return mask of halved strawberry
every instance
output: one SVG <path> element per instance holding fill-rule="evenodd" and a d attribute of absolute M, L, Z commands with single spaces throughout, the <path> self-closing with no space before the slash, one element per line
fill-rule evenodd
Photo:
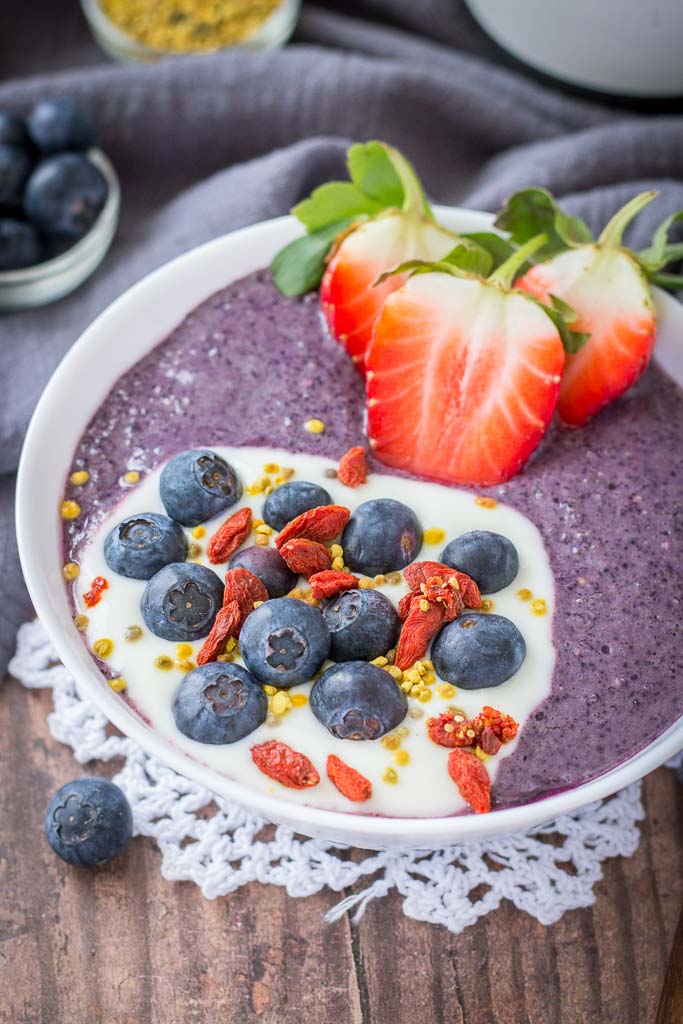
<path fill-rule="evenodd" d="M 556 312 L 511 289 L 513 275 L 546 238 L 541 236 L 520 249 L 488 279 L 463 274 L 446 263 L 422 268 L 385 302 L 367 353 L 367 394 L 368 432 L 376 456 L 387 465 L 446 482 L 482 486 L 500 483 L 518 472 L 539 443 L 554 412 L 565 358 L 561 329 L 566 330 Z"/>

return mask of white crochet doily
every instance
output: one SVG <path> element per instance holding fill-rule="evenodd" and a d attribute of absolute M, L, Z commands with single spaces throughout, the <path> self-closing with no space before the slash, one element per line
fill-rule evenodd
<path fill-rule="evenodd" d="M 277 827 L 271 836 L 260 836 L 267 823 L 236 804 L 224 801 L 145 754 L 133 740 L 106 733 L 107 719 L 90 701 L 79 696 L 73 679 L 59 660 L 38 620 L 20 628 L 11 674 L 29 688 L 51 687 L 55 709 L 47 718 L 52 736 L 71 747 L 79 763 L 123 757 L 124 767 L 114 778 L 132 805 L 136 833 L 152 837 L 162 853 L 162 875 L 169 880 L 192 880 L 208 899 L 225 895 L 252 881 L 283 886 L 291 897 L 307 896 L 326 888 L 340 893 L 359 883 L 363 886 L 344 898 L 326 916 L 334 921 L 352 907 L 359 918 L 370 900 L 396 889 L 403 898 L 403 912 L 411 918 L 443 925 L 457 934 L 507 899 L 545 925 L 557 921 L 565 911 L 594 903 L 593 885 L 601 878 L 604 859 L 634 854 L 640 837 L 636 823 L 644 818 L 639 782 L 613 796 L 522 835 L 429 851 L 367 852 L 362 860 L 348 861 L 343 855 L 344 847 L 298 837 L 289 828 Z M 197 816 L 208 804 L 217 809 L 208 816 Z"/>

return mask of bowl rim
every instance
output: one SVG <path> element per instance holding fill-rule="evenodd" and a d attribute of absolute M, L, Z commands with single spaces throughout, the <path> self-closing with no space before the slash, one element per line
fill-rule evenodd
<path fill-rule="evenodd" d="M 56 256 L 27 267 L 4 271 L 0 271 L 0 288 L 9 288 L 13 286 L 27 286 L 34 283 L 68 271 L 79 265 L 83 259 L 87 259 L 93 249 L 97 249 L 100 244 L 109 243 L 107 236 L 111 224 L 116 222 L 119 213 L 121 192 L 120 183 L 113 164 L 102 150 L 97 147 L 93 147 L 83 153 L 102 173 L 107 181 L 108 189 L 107 199 L 98 216 L 87 233 L 72 246 Z"/>
<path fill-rule="evenodd" d="M 301 227 L 291 215 L 264 221 L 229 233 L 188 251 L 151 272 L 122 294 L 90 324 L 61 361 L 44 390 L 31 419 L 24 442 L 18 470 L 16 497 L 17 535 L 21 565 L 34 608 L 64 664 L 82 692 L 126 735 L 135 740 L 146 752 L 185 777 L 275 823 L 285 823 L 306 834 L 345 837 L 356 846 L 378 849 L 387 844 L 414 848 L 442 846 L 521 831 L 544 824 L 612 794 L 661 765 L 683 747 L 683 715 L 644 749 L 598 776 L 578 786 L 522 804 L 481 815 L 460 815 L 433 818 L 373 816 L 351 811 L 334 811 L 297 803 L 253 789 L 201 764 L 152 730 L 106 684 L 74 626 L 62 578 L 61 528 L 57 531 L 56 570 L 64 597 L 61 610 L 52 599 L 46 580 L 47 573 L 38 553 L 43 538 L 39 533 L 35 498 L 41 493 L 40 462 L 52 442 L 55 419 L 61 409 L 70 409 L 75 379 L 99 348 L 105 346 L 109 322 L 130 315 L 138 317 L 148 295 L 150 328 L 147 346 L 135 352 L 129 367 L 155 347 L 168 333 L 155 330 L 154 294 L 168 281 L 177 286 L 179 276 L 193 285 L 183 314 L 173 316 L 176 324 L 197 305 L 196 288 L 205 288 L 204 298 L 215 292 L 214 282 L 192 273 L 195 264 L 219 266 L 225 285 L 249 272 L 241 254 L 252 242 L 273 252 L 301 233 Z M 480 230 L 492 227 L 492 215 L 460 208 L 436 206 L 435 211 L 444 225 L 457 230 L 459 221 L 467 220 L 472 225 L 459 230 Z M 661 313 L 683 325 L 683 310 L 671 297 L 659 291 L 656 299 Z M 85 427 L 78 424 L 71 436 L 71 456 Z M 118 376 L 109 379 L 102 393 L 108 393 Z M 62 468 L 65 481 L 70 461 Z M 61 493 L 55 496 L 55 511 L 60 500 Z"/>

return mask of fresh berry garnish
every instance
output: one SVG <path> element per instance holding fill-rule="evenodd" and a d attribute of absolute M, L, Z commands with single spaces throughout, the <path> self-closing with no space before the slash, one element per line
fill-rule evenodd
<path fill-rule="evenodd" d="M 328 655 L 330 644 L 330 637 L 321 613 L 317 608 L 298 600 L 287 598 L 280 598 L 265 603 L 253 611 L 246 620 L 240 635 L 240 647 L 243 659 L 248 669 L 263 683 L 277 686 L 282 689 L 306 682 L 320 669 Z"/>
<path fill-rule="evenodd" d="M 94 224 L 103 208 L 107 199 L 109 187 L 103 173 L 85 155 L 78 153 L 62 153 L 42 161 L 31 175 L 26 184 L 23 201 L 26 214 L 33 224 L 48 235 L 53 235 L 74 241 L 84 236 Z"/>
<path fill-rule="evenodd" d="M 50 155 L 68 150 L 84 150 L 93 145 L 95 140 L 94 128 L 88 116 L 71 98 L 43 100 L 34 107 L 28 116 L 26 123 L 31 140 L 43 153 Z"/>
<path fill-rule="evenodd" d="M 104 544 L 104 556 L 109 568 L 118 574 L 130 578 L 147 580 L 167 564 L 182 561 L 185 557 L 187 544 L 184 532 L 179 525 L 164 515 L 153 513 L 144 513 L 128 517 L 118 524 L 108 535 Z"/>
<path fill-rule="evenodd" d="M 342 542 L 346 564 L 354 571 L 372 576 L 402 569 L 415 559 L 422 546 L 422 529 L 413 511 L 406 505 L 393 499 L 374 499 L 363 503 L 355 509 L 344 532 Z"/>
<path fill-rule="evenodd" d="M 208 635 L 223 601 L 224 584 L 211 569 L 196 563 L 171 563 L 160 570 L 147 582 L 141 601 L 141 612 L 146 625 L 157 636 L 174 642 L 191 641 Z"/>
<path fill-rule="evenodd" d="M 580 352 L 567 355 L 558 404 L 559 417 L 569 426 L 579 427 L 630 388 L 645 369 L 654 345 L 656 314 L 647 278 L 657 279 L 657 271 L 670 260 L 681 256 L 681 246 L 667 247 L 666 234 L 671 218 L 656 231 L 654 246 L 638 255 L 622 247 L 622 234 L 632 219 L 655 197 L 656 193 L 642 193 L 615 214 L 594 244 L 586 224 L 572 234 L 562 230 L 565 218 L 551 197 L 541 189 L 528 189 L 511 197 L 497 222 L 509 228 L 517 242 L 542 218 L 559 226 L 548 260 L 531 267 L 515 286 L 547 303 L 555 297 L 569 304 L 578 316 L 573 326 L 590 336 Z"/>
<path fill-rule="evenodd" d="M 5 271 L 19 269 L 39 263 L 45 258 L 45 253 L 43 243 L 39 234 L 31 224 L 11 218 L 0 218 L 0 271 Z"/>
<path fill-rule="evenodd" d="M 198 742 L 208 744 L 227 744 L 236 742 L 251 733 L 265 721 L 268 707 L 267 698 L 262 687 L 252 675 L 239 665 L 213 662 L 194 669 L 183 678 L 173 700 L 173 713 L 176 725 L 181 733 Z"/>
<path fill-rule="evenodd" d="M 375 590 L 350 590 L 329 601 L 322 612 L 331 637 L 330 658 L 337 662 L 344 662 L 360 660 L 370 661 L 383 656 L 396 645 L 401 626 L 398 615 L 392 603 L 385 595 Z"/>
<path fill-rule="evenodd" d="M 516 271 L 543 242 L 543 235 L 515 252 L 486 280 L 464 272 L 456 264 L 461 256 L 433 265 L 412 265 L 415 272 L 399 291 L 389 297 L 378 320 L 366 358 L 368 430 L 375 456 L 390 466 L 446 482 L 481 486 L 500 483 L 517 473 L 542 439 L 555 408 L 565 356 L 562 342 L 573 345 L 575 341 L 559 314 L 510 288 Z"/>
<path fill-rule="evenodd" d="M 316 484 L 304 481 L 288 481 L 278 487 L 267 497 L 263 507 L 262 515 L 265 522 L 275 530 L 280 531 L 290 522 L 302 514 L 316 507 L 330 505 L 331 501 L 329 493 L 322 487 Z"/>
<path fill-rule="evenodd" d="M 469 690 L 499 686 L 513 676 L 521 666 L 526 656 L 526 644 L 523 636 L 514 624 L 507 618 L 499 615 L 477 612 L 468 612 L 443 628 L 432 644 L 431 659 L 438 675 L 460 688 Z"/>
<path fill-rule="evenodd" d="M 169 517 L 186 526 L 195 526 L 220 514 L 235 504 L 242 497 L 242 485 L 234 469 L 216 453 L 209 450 L 190 450 L 178 454 L 164 466 L 160 479 L 160 496 Z"/>
<path fill-rule="evenodd" d="M 310 695 L 310 706 L 316 718 L 337 738 L 355 740 L 372 740 L 380 737 L 398 726 L 407 715 L 407 699 L 390 674 L 379 667 L 363 661 L 350 661 L 327 669 L 313 685 Z"/>
<path fill-rule="evenodd" d="M 29 143 L 25 121 L 18 115 L 13 112 L 5 110 L 0 110 L 0 144 L 6 144 L 25 148 Z"/>
<path fill-rule="evenodd" d="M 75 779 L 61 787 L 53 797 L 47 809 L 45 821 L 46 838 L 55 853 L 70 864 L 83 867 L 95 867 L 111 860 L 121 853 L 132 835 L 133 825 L 132 812 L 128 801 L 120 788 L 105 779 L 91 778 Z"/>
<path fill-rule="evenodd" d="M 19 204 L 22 190 L 28 178 L 34 163 L 26 150 L 18 146 L 0 143 L 0 204 Z"/>
<path fill-rule="evenodd" d="M 283 597 L 293 589 L 296 583 L 297 575 L 288 568 L 279 551 L 271 547 L 251 546 L 235 553 L 228 564 L 230 569 L 241 567 L 248 570 L 255 575 L 264 583 L 270 598 L 276 598 Z"/>
<path fill-rule="evenodd" d="M 509 585 L 515 578 L 519 569 L 519 560 L 517 550 L 510 540 L 502 535 L 488 531 L 472 531 L 457 537 L 446 546 L 441 555 L 441 561 L 454 569 L 466 574 L 476 582 L 481 593 L 492 594 Z"/>
<path fill-rule="evenodd" d="M 440 260 L 459 242 L 473 252 L 478 249 L 476 243 L 461 239 L 437 224 L 413 168 L 401 153 L 384 143 L 373 141 L 352 146 L 348 151 L 347 160 L 351 181 L 328 183 L 316 189 L 309 198 L 298 204 L 292 211 L 309 233 L 289 245 L 277 255 L 271 266 L 276 285 L 286 295 L 301 294 L 316 287 L 321 282 L 321 304 L 332 334 L 345 348 L 362 372 L 365 351 L 370 341 L 374 323 L 387 296 L 401 286 L 402 279 L 399 275 L 376 284 L 381 274 L 408 259 Z"/>

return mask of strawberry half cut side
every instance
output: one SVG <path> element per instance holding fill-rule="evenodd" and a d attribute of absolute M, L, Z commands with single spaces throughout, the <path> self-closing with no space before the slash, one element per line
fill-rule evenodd
<path fill-rule="evenodd" d="M 559 313 L 512 289 L 511 283 L 520 267 L 546 240 L 544 234 L 521 247 L 487 279 L 474 276 L 449 263 L 398 268 L 415 272 L 406 283 L 387 299 L 375 328 L 367 359 L 367 400 L 368 432 L 375 455 L 387 465 L 447 483 L 484 486 L 501 483 L 518 472 L 542 439 L 555 409 L 565 360 L 564 342 L 570 346 L 584 339 L 571 339 Z"/>

